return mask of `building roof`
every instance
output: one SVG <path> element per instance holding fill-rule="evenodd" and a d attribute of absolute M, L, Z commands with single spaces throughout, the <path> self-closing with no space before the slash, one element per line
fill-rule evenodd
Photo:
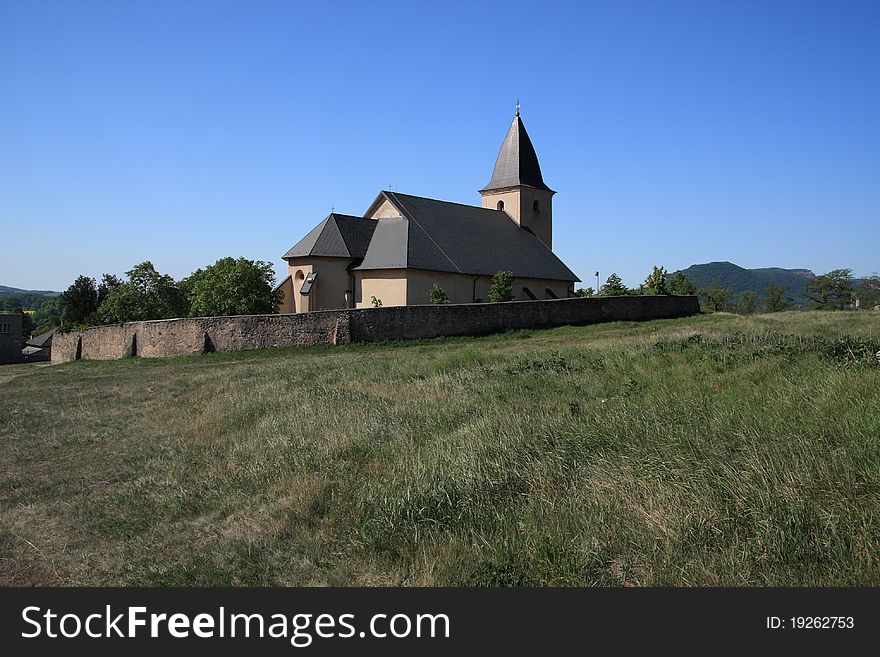
<path fill-rule="evenodd" d="M 502 211 L 402 194 L 397 192 L 383 191 L 373 206 L 386 198 L 400 213 L 400 217 L 379 219 L 363 260 L 355 269 L 360 270 L 409 268 L 475 275 L 491 275 L 501 270 L 510 270 L 516 277 L 571 281 L 581 280 L 531 231 L 521 227 Z"/>
<path fill-rule="evenodd" d="M 283 258 L 310 256 L 339 257 L 357 259 L 363 258 L 377 225 L 377 221 L 361 217 L 332 213 L 319 224 L 285 254 Z"/>
<path fill-rule="evenodd" d="M 56 330 L 55 328 L 49 331 L 29 339 L 25 343 L 26 345 L 39 348 L 43 348 L 51 346 L 53 336 Z"/>
<path fill-rule="evenodd" d="M 520 186 L 525 186 L 548 191 L 553 191 L 544 183 L 536 153 L 518 112 L 518 110 L 499 152 L 491 180 L 480 192 Z"/>

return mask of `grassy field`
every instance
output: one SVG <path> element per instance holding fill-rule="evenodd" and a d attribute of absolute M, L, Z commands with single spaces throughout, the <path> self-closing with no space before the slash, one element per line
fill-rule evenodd
<path fill-rule="evenodd" d="M 644 323 L 619 323 L 399 344 L 215 354 L 203 357 L 0 367 L 0 584 L 57 585 L 880 585 L 880 361 L 880 314 L 794 312 L 749 318 L 722 314 Z"/>

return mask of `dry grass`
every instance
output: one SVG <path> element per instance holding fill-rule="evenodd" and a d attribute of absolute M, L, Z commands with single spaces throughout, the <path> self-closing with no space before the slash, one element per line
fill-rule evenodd
<path fill-rule="evenodd" d="M 613 324 L 400 344 L 222 354 L 191 358 L 74 363 L 50 368 L 20 368 L 0 382 L 0 579 L 4 584 L 467 585 L 880 585 L 880 364 L 869 350 L 880 350 L 880 317 L 874 314 L 796 312 L 750 318 L 720 314 L 680 320 Z"/>

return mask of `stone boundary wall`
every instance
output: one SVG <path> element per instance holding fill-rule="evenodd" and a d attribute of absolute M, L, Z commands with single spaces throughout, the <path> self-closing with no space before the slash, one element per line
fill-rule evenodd
<path fill-rule="evenodd" d="M 687 316 L 700 312 L 696 296 L 638 296 L 634 297 L 603 297 L 481 304 L 404 306 L 372 309 L 345 309 L 298 314 L 235 316 L 160 320 L 96 327 L 77 332 L 54 334 L 51 361 L 56 364 L 80 359 L 105 360 L 137 356 L 160 357 L 281 347 L 326 345 L 485 334 L 508 330 L 587 324 L 610 321 L 638 321 Z"/>

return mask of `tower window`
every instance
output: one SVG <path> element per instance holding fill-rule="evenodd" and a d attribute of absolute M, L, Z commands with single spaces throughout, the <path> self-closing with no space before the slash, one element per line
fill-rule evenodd
<path fill-rule="evenodd" d="M 499 200 L 497 204 L 497 210 L 499 211 L 503 211 L 504 209 L 504 204 L 503 200 Z"/>
<path fill-rule="evenodd" d="M 539 201 L 537 200 L 536 199 L 533 203 L 533 210 L 535 213 L 539 213 L 540 212 L 539 205 Z"/>

